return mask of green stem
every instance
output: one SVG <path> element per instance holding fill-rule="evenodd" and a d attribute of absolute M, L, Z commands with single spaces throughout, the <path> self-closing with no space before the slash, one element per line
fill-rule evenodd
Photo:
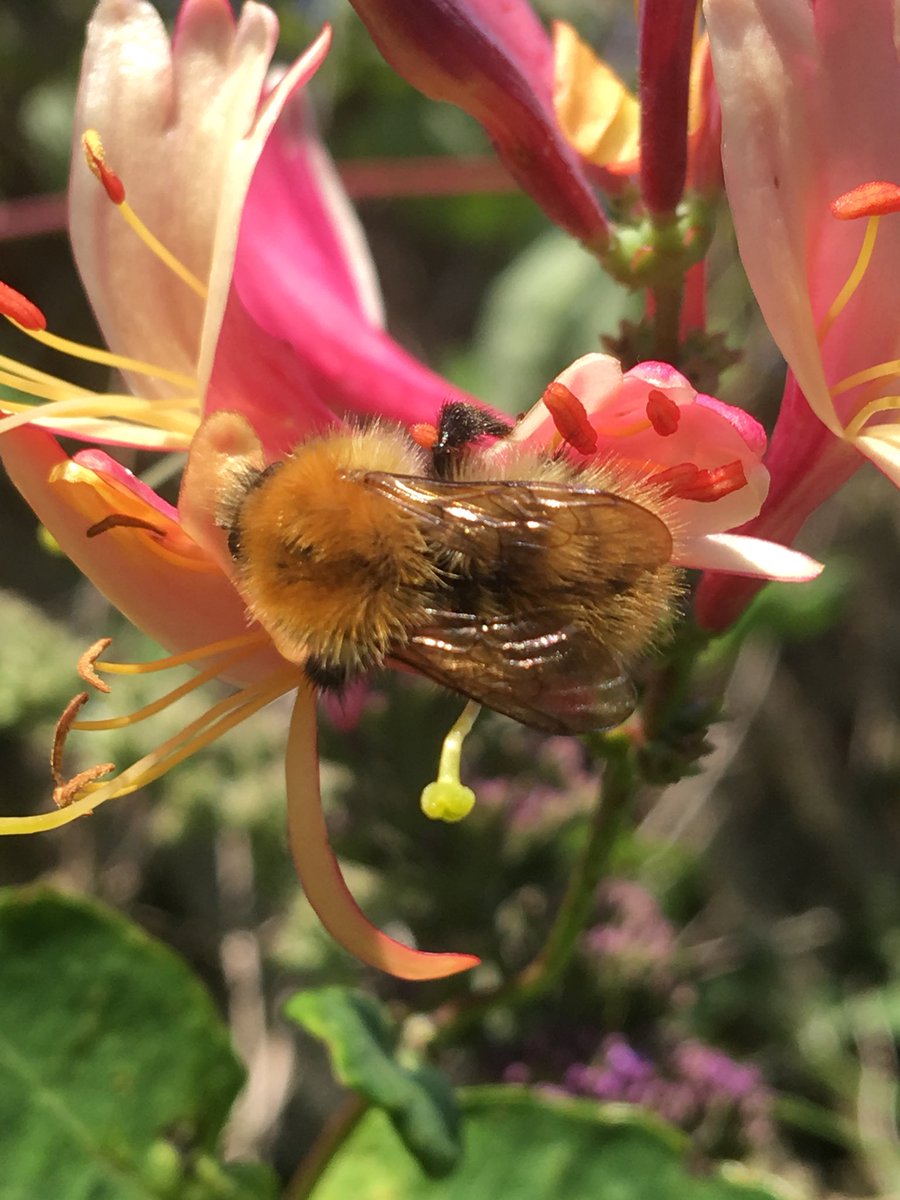
<path fill-rule="evenodd" d="M 286 1188 L 282 1200 L 307 1200 L 337 1152 L 352 1132 L 369 1107 L 368 1101 L 356 1093 L 351 1093 L 334 1113 L 329 1117 L 309 1151 L 299 1165 Z"/>
<path fill-rule="evenodd" d="M 447 1043 L 475 1023 L 485 1012 L 499 1004 L 516 1005 L 529 1002 L 547 991 L 564 975 L 593 906 L 596 888 L 605 870 L 620 827 L 621 819 L 635 790 L 636 777 L 630 740 L 623 737 L 605 737 L 602 742 L 606 762 L 601 796 L 591 815 L 586 842 L 575 866 L 555 920 L 544 945 L 532 961 L 517 975 L 489 993 L 448 1005 L 434 1014 L 437 1027 L 435 1043 Z"/>

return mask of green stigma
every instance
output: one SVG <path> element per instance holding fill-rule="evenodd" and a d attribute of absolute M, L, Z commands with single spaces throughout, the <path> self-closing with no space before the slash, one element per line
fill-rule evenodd
<path fill-rule="evenodd" d="M 437 779 L 426 786 L 421 794 L 420 805 L 423 813 L 430 819 L 454 823 L 466 817 L 472 809 L 476 798 L 473 791 L 461 783 L 459 774 L 462 745 L 471 729 L 480 710 L 480 705 L 470 700 L 444 740 L 439 765 Z"/>

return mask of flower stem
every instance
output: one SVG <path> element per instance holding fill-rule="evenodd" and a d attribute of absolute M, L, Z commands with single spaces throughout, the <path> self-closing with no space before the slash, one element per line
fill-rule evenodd
<path fill-rule="evenodd" d="M 354 1129 L 369 1107 L 368 1101 L 356 1093 L 351 1093 L 334 1113 L 329 1117 L 309 1151 L 303 1159 L 286 1187 L 282 1200 L 306 1200 L 311 1194 L 335 1155 Z"/>
<path fill-rule="evenodd" d="M 434 1014 L 436 1027 L 435 1044 L 447 1043 L 474 1024 L 485 1012 L 499 1004 L 515 1006 L 532 1001 L 557 983 L 569 965 L 580 935 L 591 913 L 596 888 L 602 877 L 619 830 L 622 818 L 634 793 L 637 779 L 631 742 L 626 736 L 607 736 L 602 739 L 602 752 L 606 762 L 601 796 L 591 815 L 585 843 L 546 941 L 535 957 L 521 972 L 491 992 L 448 1004 Z"/>

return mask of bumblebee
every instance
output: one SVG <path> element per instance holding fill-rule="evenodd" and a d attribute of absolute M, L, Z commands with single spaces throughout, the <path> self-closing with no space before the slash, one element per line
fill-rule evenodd
<path fill-rule="evenodd" d="M 664 498 L 653 487 L 605 466 L 577 467 L 562 456 L 541 455 L 502 440 L 485 450 L 474 444 L 484 434 L 500 438 L 508 428 L 470 405 L 445 405 L 430 454 L 403 429 L 380 424 L 335 432 L 303 442 L 285 460 L 264 466 L 256 455 L 227 472 L 216 501 L 215 521 L 225 531 L 239 589 L 252 616 L 268 631 L 282 655 L 303 665 L 310 680 L 322 689 L 339 689 L 360 672 L 397 662 L 530 727 L 551 733 L 574 734 L 616 726 L 632 712 L 636 695 L 627 672 L 668 621 L 679 589 Z M 247 424 L 239 415 L 221 413 L 219 419 Z"/>

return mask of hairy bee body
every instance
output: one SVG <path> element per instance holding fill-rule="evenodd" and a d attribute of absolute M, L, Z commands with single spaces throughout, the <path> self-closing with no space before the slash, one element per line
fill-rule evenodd
<path fill-rule="evenodd" d="M 323 687 L 340 686 L 356 673 L 394 659 L 531 726 L 557 732 L 579 732 L 618 724 L 632 710 L 635 696 L 626 671 L 667 619 L 679 584 L 670 561 L 672 539 L 651 489 L 619 480 L 613 493 L 608 469 L 578 470 L 566 461 L 520 451 L 504 443 L 501 454 L 463 453 L 437 479 L 435 464 L 402 430 L 376 426 L 305 441 L 283 463 L 238 474 L 220 505 L 218 522 L 227 530 L 240 588 L 250 610 L 286 657 L 304 664 L 311 681 Z"/>

